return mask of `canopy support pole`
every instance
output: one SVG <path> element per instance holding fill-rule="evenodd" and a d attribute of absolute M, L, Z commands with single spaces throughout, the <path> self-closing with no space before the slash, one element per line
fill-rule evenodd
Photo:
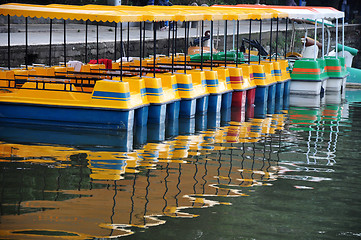
<path fill-rule="evenodd" d="M 114 27 L 115 31 L 114 31 L 115 33 L 114 38 L 115 36 L 114 43 L 114 61 L 118 60 L 117 59 L 116 56 L 117 58 L 117 24 L 118 23 L 114 22 L 115 26 Z"/>
<path fill-rule="evenodd" d="M 250 66 L 251 58 L 251 36 L 252 26 L 251 28 L 252 23 L 252 19 L 250 19 L 249 22 L 249 48 L 248 59 L 248 63 Z"/>
<path fill-rule="evenodd" d="M 120 26 L 120 41 L 121 43 L 120 48 L 121 52 L 120 57 L 120 79 L 122 82 L 123 74 L 123 24 L 121 21 Z"/>
<path fill-rule="evenodd" d="M 277 16 L 276 21 L 277 25 L 276 26 L 276 52 L 275 61 L 279 60 L 278 59 L 278 44 L 279 28 L 279 19 Z"/>
<path fill-rule="evenodd" d="M 130 53 L 129 51 L 130 47 L 130 22 L 127 22 L 127 60 L 129 63 L 129 59 Z"/>
<path fill-rule="evenodd" d="M 26 17 L 25 20 L 25 61 L 26 69 L 28 69 L 28 17 Z"/>
<path fill-rule="evenodd" d="M 143 50 L 142 55 L 144 59 L 145 57 L 145 41 L 146 33 L 145 28 L 145 24 L 144 22 L 143 31 Z"/>
<path fill-rule="evenodd" d="M 187 57 L 188 41 L 187 35 L 188 31 L 187 32 L 188 27 L 187 29 L 188 22 L 184 21 L 185 30 L 184 35 L 185 33 L 185 44 L 184 59 L 184 74 L 186 74 L 187 68 Z"/>
<path fill-rule="evenodd" d="M 170 46 L 171 44 L 170 39 L 171 33 L 170 35 L 171 31 L 171 26 L 169 26 L 168 31 L 168 48 L 167 49 L 168 57 L 170 57 Z M 170 22 L 169 23 L 170 25 Z"/>
<path fill-rule="evenodd" d="M 140 22 L 139 30 L 139 34 L 140 38 L 139 45 L 140 49 L 138 50 L 140 51 L 139 54 L 140 54 L 139 61 L 139 65 L 140 69 L 139 70 L 140 78 L 142 78 L 142 22 Z"/>
<path fill-rule="evenodd" d="M 338 18 L 336 18 L 336 39 L 335 46 L 336 58 L 338 58 L 338 45 L 337 47 L 338 43 L 338 29 L 339 31 L 338 22 Z"/>
<path fill-rule="evenodd" d="M 272 53 L 272 38 L 273 24 L 273 17 L 271 18 L 270 27 L 270 47 L 269 60 L 271 63 Z"/>
<path fill-rule="evenodd" d="M 261 47 L 262 33 L 262 19 L 260 19 L 260 26 L 259 41 Z M 259 59 L 258 62 L 260 65 L 261 60 L 261 56 L 259 51 L 258 55 Z"/>
<path fill-rule="evenodd" d="M 231 21 L 233 22 L 233 33 L 232 46 L 232 50 L 236 49 L 235 48 L 235 43 L 236 39 L 235 41 L 236 35 L 235 37 L 236 27 L 236 21 L 235 20 Z"/>
<path fill-rule="evenodd" d="M 284 56 L 286 60 L 287 48 L 287 44 L 288 30 L 288 24 L 289 18 L 286 18 L 286 25 L 285 40 L 285 45 Z"/>
<path fill-rule="evenodd" d="M 210 45 L 211 49 L 210 47 L 211 57 L 210 55 L 211 59 L 210 59 L 211 61 L 211 70 L 213 70 L 213 29 L 214 31 L 213 26 L 213 20 L 211 20 L 211 26 L 210 41 Z"/>
<path fill-rule="evenodd" d="M 189 42 L 190 36 L 191 22 L 188 22 L 187 34 L 187 38 Z M 187 41 L 187 45 L 188 47 L 188 42 Z M 187 54 L 188 52 L 188 48 L 187 49 Z"/>
<path fill-rule="evenodd" d="M 177 35 L 178 31 L 177 33 L 178 29 L 178 26 L 175 21 L 176 26 L 175 27 L 175 36 L 174 49 L 174 53 L 176 57 L 177 55 L 176 56 L 177 53 Z"/>
<path fill-rule="evenodd" d="M 176 57 L 177 49 L 177 39 L 178 31 L 177 33 L 178 29 L 178 25 L 176 23 L 175 32 L 175 42 L 174 46 L 175 50 L 175 55 Z"/>
<path fill-rule="evenodd" d="M 99 65 L 99 24 L 100 23 L 96 22 L 96 54 L 97 62 Z"/>
<path fill-rule="evenodd" d="M 49 35 L 50 33 L 49 40 L 49 59 L 48 64 L 50 67 L 52 63 L 51 59 L 52 53 L 52 19 L 50 19 L 50 28 Z"/>
<path fill-rule="evenodd" d="M 239 47 L 239 20 L 237 20 L 237 29 L 236 44 L 236 67 L 238 67 L 238 63 Z"/>
<path fill-rule="evenodd" d="M 63 28 L 64 26 L 64 65 L 66 66 L 67 59 L 66 52 L 66 21 L 64 18 L 63 26 L 64 24 Z"/>
<path fill-rule="evenodd" d="M 345 44 L 345 38 L 344 40 L 345 35 L 344 33 L 345 21 L 345 17 L 342 17 L 342 56 L 345 57 L 344 52 L 345 52 L 344 48 Z"/>
<path fill-rule="evenodd" d="M 153 56 L 154 54 L 153 59 L 153 76 L 155 79 L 156 75 L 156 23 L 157 22 L 153 21 Z"/>
<path fill-rule="evenodd" d="M 224 40 L 224 45 L 225 61 L 225 67 L 227 67 L 227 28 L 228 22 L 229 21 L 225 20 Z"/>
<path fill-rule="evenodd" d="M 10 65 L 11 49 L 11 45 L 10 30 L 10 15 L 8 15 L 8 69 L 12 68 L 11 67 Z"/>
<path fill-rule="evenodd" d="M 317 45 L 316 46 L 317 38 L 317 19 L 315 19 L 315 26 L 314 33 L 315 31 L 314 36 L 314 49 L 315 47 L 314 52 L 314 59 L 315 61 L 317 57 L 316 53 L 316 49 Z"/>
<path fill-rule="evenodd" d="M 325 35 L 324 30 L 324 18 L 322 18 L 322 58 L 324 59 L 325 54 L 324 45 L 324 39 Z"/>
<path fill-rule="evenodd" d="M 203 40 L 201 35 L 200 41 L 201 55 L 201 70 L 203 70 L 203 51 L 204 53 L 203 48 Z M 202 20 L 201 23 L 201 32 L 203 35 L 204 29 L 204 20 Z"/>
<path fill-rule="evenodd" d="M 86 20 L 85 31 L 85 63 L 89 62 L 88 61 L 88 24 L 89 20 Z"/>
<path fill-rule="evenodd" d="M 172 74 L 174 74 L 174 56 L 175 52 L 174 54 L 175 48 L 175 21 L 173 21 L 173 27 L 172 25 L 173 30 L 172 37 L 172 65 L 171 70 L 172 68 Z"/>

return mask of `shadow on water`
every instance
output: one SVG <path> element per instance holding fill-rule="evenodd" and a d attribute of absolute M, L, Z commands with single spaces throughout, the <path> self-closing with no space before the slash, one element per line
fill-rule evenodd
<path fill-rule="evenodd" d="M 257 238 L 278 239 L 305 236 L 325 236 L 358 234 L 355 230 L 356 224 L 346 228 L 335 222 L 331 225 L 339 227 L 332 231 L 320 224 L 316 227 L 313 220 L 303 225 L 312 231 L 308 233 L 296 223 L 299 215 L 310 221 L 310 210 L 320 211 L 318 202 L 324 203 L 321 197 L 317 199 L 313 194 L 327 190 L 326 182 L 332 182 L 337 172 L 338 161 L 345 160 L 337 155 L 347 155 L 339 149 L 340 138 L 344 139 L 348 134 L 342 129 L 350 129 L 349 114 L 360 114 L 360 106 L 350 107 L 339 100 L 339 95 L 299 102 L 291 98 L 288 113 L 267 114 L 267 108 L 256 106 L 245 110 L 228 109 L 220 113 L 198 115 L 192 119 L 178 119 L 162 125 L 137 126 L 133 132 L 81 132 L 70 129 L 51 129 L 17 125 L 1 126 L 0 159 L 1 199 L 1 236 L 7 238 L 46 238 L 53 236 L 75 239 L 104 238 L 120 236 L 141 239 L 169 238 L 180 239 L 210 239 Z M 320 222 L 334 220 L 333 216 Z M 302 206 L 303 201 L 313 207 Z M 341 214 L 340 220 L 350 216 Z M 353 200 L 360 197 L 350 196 Z M 279 106 L 274 106 L 276 113 Z"/>

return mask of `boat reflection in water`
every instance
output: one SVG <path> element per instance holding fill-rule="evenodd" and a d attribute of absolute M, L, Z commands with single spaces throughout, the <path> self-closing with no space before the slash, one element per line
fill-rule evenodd
<path fill-rule="evenodd" d="M 348 118 L 348 113 L 347 104 L 343 104 L 341 94 L 326 95 L 323 99 L 318 98 L 308 101 L 303 100 L 299 101 L 291 95 L 289 112 L 290 126 L 289 130 L 296 133 L 301 138 L 303 138 L 304 143 L 296 146 L 292 144 L 292 139 L 288 139 L 294 135 L 287 135 L 290 137 L 283 140 L 284 149 L 295 149 L 289 153 L 281 154 L 280 159 L 280 167 L 278 177 L 290 179 L 300 179 L 308 181 L 322 181 L 331 179 L 310 176 L 306 179 L 293 173 L 292 175 L 287 175 L 286 172 L 300 172 L 305 171 L 309 172 L 332 171 L 334 170 L 326 168 L 324 169 L 312 167 L 318 165 L 329 166 L 335 164 L 337 140 L 340 129 L 340 124 L 342 119 Z M 294 186 L 302 188 L 304 186 Z M 293 160 L 289 160 L 291 156 Z"/>
<path fill-rule="evenodd" d="M 267 115 L 263 118 L 257 117 L 244 121 L 247 116 L 245 112 L 228 112 L 223 116 L 216 114 L 200 115 L 190 120 L 181 119 L 162 125 L 139 126 L 131 133 L 78 132 L 13 126 L 2 126 L 0 148 L 1 168 L 7 170 L 1 172 L 2 183 L 1 188 L 1 236 L 11 238 L 37 238 L 51 236 L 61 236 L 70 239 L 80 239 L 96 237 L 111 237 L 128 235 L 147 227 L 164 224 L 166 220 L 163 216 L 189 218 L 197 217 L 189 209 L 210 207 L 221 204 L 225 205 L 230 204 L 224 197 L 244 197 L 253 193 L 245 190 L 250 187 L 269 185 L 286 171 L 292 170 L 283 159 L 282 150 L 289 147 L 283 131 L 297 131 L 301 128 L 311 129 L 305 132 L 310 134 L 306 157 L 308 162 L 315 161 L 323 149 L 329 164 L 333 162 L 337 140 L 338 125 L 343 106 L 334 104 L 313 109 L 291 106 L 289 110 L 290 120 L 294 129 L 284 129 L 287 119 L 287 114 L 277 114 Z M 326 127 L 330 130 L 329 137 L 326 137 Z M 255 115 L 262 112 L 255 109 Z M 322 144 L 322 150 L 315 145 Z"/>

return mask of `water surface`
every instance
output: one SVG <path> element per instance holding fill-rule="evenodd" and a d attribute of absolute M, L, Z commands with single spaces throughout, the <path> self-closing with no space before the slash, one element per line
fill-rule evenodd
<path fill-rule="evenodd" d="M 9 125 L 1 127 L 0 150 L 0 181 L 1 219 L 0 237 L 6 239 L 83 239 L 121 237 L 125 239 L 354 239 L 361 238 L 361 188 L 359 155 L 361 140 L 361 103 L 351 97 L 349 102 L 343 101 L 338 97 L 326 96 L 322 100 L 294 102 L 285 113 L 268 115 L 264 118 L 253 118 L 245 122 L 229 121 L 228 117 L 218 115 L 198 116 L 194 119 L 135 129 L 134 133 L 79 132 L 67 129 L 51 129 Z M 356 96 L 354 92 L 347 92 L 347 96 Z"/>

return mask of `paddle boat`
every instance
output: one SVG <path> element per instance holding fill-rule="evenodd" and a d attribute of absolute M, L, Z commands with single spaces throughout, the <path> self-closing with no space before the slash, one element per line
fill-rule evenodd
<path fill-rule="evenodd" d="M 28 79 L 19 89 L 15 88 L 16 84 L 15 79 L 10 79 L 6 80 L 0 80 L 2 83 L 15 87 L 4 89 L 0 95 L 0 122 L 8 122 L 30 124 L 42 124 L 54 126 L 79 127 L 124 130 L 130 130 L 133 128 L 134 116 L 134 110 L 143 106 L 143 103 L 140 98 L 140 94 L 131 94 L 128 83 L 109 80 L 103 80 L 97 81 L 92 92 L 88 93 L 82 91 L 69 82 L 58 82 L 42 80 L 36 80 Z"/>
<path fill-rule="evenodd" d="M 233 89 L 232 100 L 232 106 L 242 107 L 249 109 L 255 104 L 261 104 L 267 108 L 267 102 L 269 102 L 270 109 L 270 113 L 275 112 L 275 99 L 278 98 L 278 112 L 283 107 L 284 81 L 288 80 L 282 77 L 281 66 L 276 59 L 275 64 L 261 63 L 261 58 L 256 56 L 250 56 L 245 55 L 245 51 L 241 52 L 239 49 L 245 49 L 243 39 L 241 48 L 239 46 L 239 20 L 244 20 L 244 18 L 238 18 L 233 20 L 238 22 L 233 24 L 237 30 L 237 34 L 234 39 L 237 45 L 232 51 L 227 50 L 227 41 L 224 41 L 224 52 L 210 53 L 202 53 L 202 45 L 200 49 L 201 54 L 191 55 L 191 60 L 195 62 L 215 63 L 220 64 L 228 68 L 230 73 L 231 85 Z M 252 19 L 254 20 L 271 19 L 275 17 L 284 17 L 288 14 L 280 14 L 276 11 L 271 9 L 259 10 L 248 8 L 240 8 L 232 6 L 225 6 L 215 5 L 214 8 L 221 8 L 225 10 L 230 9 L 244 13 L 248 13 L 248 18 L 250 21 L 250 35 Z M 278 82 L 279 80 L 277 95 L 276 94 L 276 84 L 274 67 L 277 67 Z M 248 53 L 251 53 L 251 46 L 256 47 L 251 40 L 246 41 L 249 45 Z M 210 49 L 213 50 L 213 43 L 212 38 L 213 34 L 210 34 Z M 258 52 L 261 53 L 265 52 L 263 48 L 261 52 L 261 45 L 258 41 Z M 268 76 L 268 82 L 266 82 L 266 75 L 264 65 L 267 65 Z M 225 21 L 225 28 L 224 36 L 227 36 L 227 21 Z M 271 94 L 268 94 L 268 88 L 271 88 Z M 261 38 L 262 28 L 260 30 L 260 40 Z M 278 27 L 277 34 L 276 39 L 278 39 Z M 259 61 L 258 66 L 256 62 L 252 61 Z M 282 106 L 279 105 L 282 101 Z M 258 86 L 256 83 L 258 80 Z"/>
<path fill-rule="evenodd" d="M 317 95 L 321 94 L 325 91 L 341 91 L 344 87 L 348 74 L 345 67 L 345 61 L 344 57 L 334 57 L 328 56 L 330 41 L 330 32 L 327 27 L 334 27 L 327 19 L 335 19 L 336 21 L 335 28 L 336 26 L 336 42 L 335 44 L 337 53 L 338 37 L 338 21 L 341 17 L 344 25 L 344 13 L 333 8 L 319 7 L 282 7 L 284 8 L 278 7 L 279 11 L 286 11 L 290 13 L 290 18 L 299 21 L 305 21 L 314 25 L 314 39 L 307 38 L 307 30 L 304 40 L 304 49 L 302 53 L 302 58 L 295 61 L 293 65 L 291 77 L 292 78 L 291 91 L 293 93 Z M 317 41 L 317 26 L 322 25 L 322 41 L 321 43 Z M 325 26 L 328 33 L 328 38 L 327 51 L 325 51 Z M 319 49 L 322 50 L 321 54 L 321 58 L 318 58 L 318 53 Z M 344 30 L 342 36 L 342 41 L 344 46 Z"/>
<path fill-rule="evenodd" d="M 179 54 L 177 47 L 177 21 L 183 21 L 185 27 L 184 37 L 185 49 L 187 49 L 189 34 L 188 21 L 201 21 L 202 33 L 204 21 L 224 21 L 226 27 L 228 21 L 237 21 L 245 19 L 271 18 L 277 13 L 273 10 L 229 9 L 213 7 L 183 7 L 179 6 L 169 7 L 156 6 L 142 7 L 120 6 L 115 7 L 91 5 L 79 6 L 55 5 L 5 4 L 0 6 L 0 14 L 8 16 L 8 70 L 0 71 L 0 86 L 3 90 L 0 95 L 4 112 L 3 121 L 21 121 L 20 113 L 15 114 L 4 106 L 17 103 L 16 108 L 30 110 L 29 106 L 35 105 L 42 110 L 40 115 L 32 114 L 23 117 L 26 122 L 56 125 L 60 125 L 64 122 L 70 126 L 84 125 L 86 127 L 102 128 L 102 122 L 110 129 L 132 129 L 133 125 L 143 126 L 148 123 L 161 124 L 168 120 L 176 119 L 180 116 L 192 118 L 197 113 L 218 112 L 222 109 L 229 109 L 232 104 L 238 107 L 246 102 L 251 106 L 254 102 L 255 96 L 254 71 L 250 57 L 247 61 L 238 61 L 242 53 L 227 51 L 227 40 L 224 47 L 225 52 L 220 52 L 217 60 L 213 60 L 212 47 L 210 63 L 203 61 L 204 54 L 202 50 L 200 63 L 193 64 L 186 52 Z M 49 57 L 48 67 L 44 63 L 30 66 L 27 60 L 22 68 L 11 68 L 10 17 L 21 16 L 26 18 L 25 47 L 25 57 L 29 53 L 27 23 L 28 17 L 38 17 L 49 18 L 50 24 Z M 85 55 L 68 61 L 66 34 L 66 19 L 79 19 L 85 21 Z M 98 26 L 100 21 L 113 22 L 115 35 L 113 60 L 100 57 Z M 52 20 L 56 18 L 63 19 L 64 27 L 64 49 L 63 62 L 54 67 L 52 53 Z M 156 29 L 159 21 L 172 21 L 173 30 L 172 47 L 168 46 L 168 57 L 157 53 L 157 40 Z M 129 45 L 129 27 L 127 37 L 127 52 L 123 43 L 123 25 L 131 22 L 139 22 L 139 56 L 130 56 Z M 145 58 L 145 28 L 143 27 L 146 22 L 153 24 L 153 55 Z M 96 58 L 88 50 L 88 27 L 90 20 L 96 23 Z M 123 112 L 119 122 L 98 116 L 103 110 Z M 82 118 L 82 114 L 72 114 L 75 109 L 88 110 L 97 116 L 94 120 L 86 117 Z M 268 63 L 268 75 L 274 79 L 273 65 Z M 71 117 L 60 117 L 56 115 L 62 113 L 63 108 L 69 109 L 64 114 L 71 113 Z M 120 27 L 120 58 L 117 38 Z M 230 62 L 231 56 L 237 56 L 236 61 Z M 213 42 L 213 28 L 211 28 L 210 38 Z M 109 114 L 115 119 L 120 114 Z M 228 113 L 222 119 L 227 120 Z M 271 95 L 271 102 L 275 101 Z"/>

